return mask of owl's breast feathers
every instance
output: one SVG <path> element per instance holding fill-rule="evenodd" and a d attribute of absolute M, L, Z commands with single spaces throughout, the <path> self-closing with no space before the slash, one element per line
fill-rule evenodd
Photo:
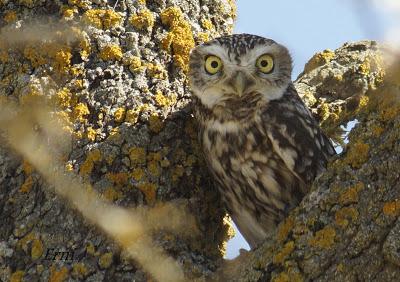
<path fill-rule="evenodd" d="M 218 186 L 228 210 L 244 236 L 252 247 L 260 243 L 265 237 L 282 220 L 289 210 L 299 203 L 315 178 L 319 174 L 325 169 L 329 156 L 336 154 L 329 140 L 322 132 L 314 118 L 299 97 L 293 85 L 290 84 L 282 98 L 259 104 L 250 108 L 245 104 L 237 105 L 237 112 L 247 114 L 236 116 L 230 109 L 226 112 L 222 109 L 208 109 L 195 100 L 197 104 L 195 112 L 200 124 L 200 130 L 199 135 L 205 158 Z"/>

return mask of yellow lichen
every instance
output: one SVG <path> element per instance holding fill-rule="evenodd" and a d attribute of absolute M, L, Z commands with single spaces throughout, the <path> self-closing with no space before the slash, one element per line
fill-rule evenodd
<path fill-rule="evenodd" d="M 272 279 L 272 282 L 290 282 L 288 274 L 287 274 L 283 272 L 280 273 L 275 277 Z"/>
<path fill-rule="evenodd" d="M 93 127 L 88 127 L 86 131 L 86 135 L 88 140 L 93 141 L 95 141 L 97 135 L 97 131 L 92 128 Z"/>
<path fill-rule="evenodd" d="M 136 109 L 131 109 L 126 112 L 126 114 L 125 121 L 129 123 L 133 124 L 137 123 L 140 112 L 140 110 Z"/>
<path fill-rule="evenodd" d="M 288 241 L 278 253 L 274 255 L 273 259 L 273 263 L 276 264 L 282 264 L 285 260 L 293 251 L 295 247 L 294 241 Z"/>
<path fill-rule="evenodd" d="M 89 271 L 85 265 L 84 263 L 80 262 L 78 263 L 74 263 L 74 265 L 72 267 L 72 273 L 71 273 L 74 278 L 83 279 L 88 275 Z"/>
<path fill-rule="evenodd" d="M 74 109 L 73 110 L 73 115 L 74 119 L 82 123 L 84 123 L 87 121 L 85 117 L 86 116 L 90 114 L 90 112 L 86 104 L 84 103 L 78 103 Z"/>
<path fill-rule="evenodd" d="M 182 165 L 178 165 L 173 169 L 172 174 L 172 181 L 175 182 L 179 180 L 184 174 L 185 171 L 183 166 Z"/>
<path fill-rule="evenodd" d="M 167 107 L 172 105 L 176 103 L 176 95 L 175 95 L 170 98 L 164 95 L 163 94 L 161 91 L 157 91 L 155 97 L 154 95 L 154 99 L 158 106 L 163 107 Z"/>
<path fill-rule="evenodd" d="M 109 29 L 113 27 L 115 27 L 121 24 L 122 20 L 122 18 L 119 14 L 112 10 L 93 9 L 85 12 L 83 17 L 83 21 L 86 23 L 96 27 L 100 29 Z"/>
<path fill-rule="evenodd" d="M 32 259 L 34 260 L 38 259 L 42 256 L 44 248 L 43 247 L 43 242 L 42 244 L 41 240 L 35 238 L 32 243 L 31 254 Z"/>
<path fill-rule="evenodd" d="M 146 63 L 147 72 L 149 76 L 154 78 L 161 79 L 165 79 L 167 76 L 167 71 L 162 66 L 158 64 L 148 63 L 147 65 Z"/>
<path fill-rule="evenodd" d="M 25 274 L 26 273 L 22 270 L 17 270 L 19 271 L 16 271 L 12 273 L 10 278 L 10 282 L 21 282 L 23 277 Z"/>
<path fill-rule="evenodd" d="M 52 64 L 55 69 L 60 73 L 64 73 L 68 72 L 69 68 L 71 64 L 71 60 L 72 56 L 70 48 L 65 48 L 55 52 L 54 56 L 54 60 Z"/>
<path fill-rule="evenodd" d="M 383 212 L 385 215 L 392 216 L 399 216 L 400 214 L 400 200 L 396 200 L 394 201 L 385 203 L 383 207 Z"/>
<path fill-rule="evenodd" d="M 306 64 L 304 70 L 304 72 L 309 72 L 329 62 L 335 57 L 335 53 L 332 51 L 328 49 L 327 49 L 313 56 Z"/>
<path fill-rule="evenodd" d="M 84 9 L 88 9 L 90 7 L 91 1 L 92 0 L 68 0 L 68 2 L 70 5 L 74 5 L 80 8 Z"/>
<path fill-rule="evenodd" d="M 204 43 L 209 41 L 210 39 L 210 35 L 208 33 L 204 32 L 198 32 L 197 35 L 197 43 Z"/>
<path fill-rule="evenodd" d="M 109 187 L 105 189 L 105 190 L 102 194 L 102 196 L 106 199 L 110 201 L 115 201 L 121 198 L 122 197 L 122 193 L 119 191 L 118 191 L 112 187 Z"/>
<path fill-rule="evenodd" d="M 154 17 L 151 11 L 147 9 L 144 9 L 133 15 L 129 18 L 129 21 L 135 28 L 140 29 L 144 29 L 151 30 L 154 24 Z"/>
<path fill-rule="evenodd" d="M 281 242 L 285 241 L 287 237 L 293 228 L 294 224 L 294 222 L 293 218 L 289 217 L 287 218 L 286 218 L 284 222 L 279 225 L 278 230 L 276 234 L 276 237 L 279 242 Z"/>
<path fill-rule="evenodd" d="M 146 162 L 146 151 L 144 148 L 138 147 L 133 147 L 129 149 L 129 156 L 131 163 L 131 165 L 138 165 L 145 164 Z"/>
<path fill-rule="evenodd" d="M 153 160 L 152 160 L 148 162 L 147 167 L 148 170 L 152 175 L 157 177 L 160 176 L 161 172 L 160 166 L 159 165 L 157 161 Z"/>
<path fill-rule="evenodd" d="M 73 95 L 69 89 L 64 87 L 60 90 L 53 96 L 51 97 L 51 101 L 57 106 L 63 109 L 65 109 L 71 106 L 75 106 L 77 102 L 77 98 Z"/>
<path fill-rule="evenodd" d="M 350 187 L 348 187 L 345 191 L 340 194 L 339 198 L 339 202 L 343 205 L 345 205 L 358 202 L 358 193 L 362 190 L 364 189 L 364 184 L 363 182 L 359 182 L 354 185 Z"/>
<path fill-rule="evenodd" d="M 168 50 L 172 47 L 174 53 L 173 55 L 175 64 L 181 68 L 184 72 L 188 72 L 188 68 L 189 54 L 191 49 L 195 46 L 195 42 L 193 36 L 190 25 L 184 18 L 180 8 L 175 6 L 171 6 L 163 11 L 161 14 L 161 19 L 162 23 L 170 28 L 170 31 L 167 35 L 163 40 L 162 45 L 163 49 Z"/>
<path fill-rule="evenodd" d="M 87 175 L 91 173 L 93 169 L 95 163 L 101 160 L 101 154 L 100 150 L 96 149 L 94 150 L 89 152 L 86 159 L 82 164 L 80 168 L 80 174 L 83 175 Z"/>
<path fill-rule="evenodd" d="M 153 183 L 143 183 L 138 185 L 138 188 L 142 191 L 145 196 L 146 200 L 148 204 L 152 204 L 155 202 L 156 196 L 157 186 Z"/>
<path fill-rule="evenodd" d="M 326 226 L 321 230 L 317 231 L 314 237 L 310 239 L 309 238 L 309 243 L 311 246 L 318 247 L 324 249 L 329 249 L 334 243 L 336 235 L 336 232 L 334 228 L 330 226 Z"/>
<path fill-rule="evenodd" d="M 68 163 L 65 165 L 65 170 L 69 172 L 73 171 L 73 167 L 74 169 L 73 164 L 69 163 Z"/>
<path fill-rule="evenodd" d="M 103 254 L 99 257 L 98 263 L 99 265 L 102 269 L 106 269 L 110 267 L 112 263 L 113 259 L 113 254 L 111 252 L 108 252 Z"/>
<path fill-rule="evenodd" d="M 385 130 L 386 129 L 378 125 L 373 125 L 371 129 L 372 132 L 375 137 L 380 137 L 381 135 Z"/>
<path fill-rule="evenodd" d="M 56 270 L 56 269 L 54 265 L 52 265 L 50 271 L 50 273 L 49 282 L 62 282 L 66 280 L 68 275 L 68 268 L 64 266 L 63 268 L 62 266 L 60 270 Z"/>
<path fill-rule="evenodd" d="M 117 60 L 118 61 L 122 59 L 123 54 L 120 46 L 114 44 L 110 44 L 103 47 L 100 52 L 100 58 L 105 61 Z"/>
<path fill-rule="evenodd" d="M 202 19 L 201 21 L 201 25 L 204 29 L 209 30 L 210 30 L 214 29 L 214 25 L 212 23 L 209 19 Z"/>
<path fill-rule="evenodd" d="M 75 16 L 74 15 L 78 13 L 78 9 L 74 7 L 73 8 L 69 7 L 64 7 L 61 12 L 62 12 L 62 16 L 66 19 L 71 19 Z"/>
<path fill-rule="evenodd" d="M 342 228 L 346 228 L 348 226 L 349 222 L 349 220 L 354 221 L 357 219 L 359 214 L 357 210 L 353 207 L 344 207 L 336 212 L 335 215 L 335 222 L 338 226 Z"/>
<path fill-rule="evenodd" d="M 17 15 L 15 11 L 7 11 L 4 16 L 4 21 L 8 23 L 15 22 L 17 19 Z"/>
<path fill-rule="evenodd" d="M 145 174 L 143 169 L 139 168 L 135 168 L 132 172 L 131 175 L 134 180 L 139 181 L 144 177 L 144 173 Z"/>
<path fill-rule="evenodd" d="M 87 253 L 93 256 L 97 255 L 97 253 L 95 249 L 95 247 L 92 242 L 89 242 L 86 247 L 86 253 Z"/>
<path fill-rule="evenodd" d="M 162 120 L 161 119 L 157 114 L 153 113 L 149 118 L 149 127 L 153 132 L 158 133 L 163 129 L 164 125 Z"/>
<path fill-rule="evenodd" d="M 79 42 L 79 46 L 81 50 L 80 53 L 82 59 L 87 59 L 91 53 L 91 45 L 89 40 L 85 38 L 84 38 Z"/>
<path fill-rule="evenodd" d="M 115 122 L 120 123 L 122 123 L 124 121 L 125 117 L 125 110 L 126 112 L 125 108 L 118 108 L 114 113 L 114 118 Z"/>
<path fill-rule="evenodd" d="M 21 186 L 20 188 L 20 192 L 24 193 L 28 193 L 32 188 L 34 183 L 33 177 L 31 175 L 27 177 L 24 182 Z"/>
<path fill-rule="evenodd" d="M 140 58 L 141 57 L 136 56 L 132 56 L 127 58 L 123 60 L 124 65 L 128 65 L 131 72 L 135 72 L 143 69 L 142 66 L 142 62 Z"/>
<path fill-rule="evenodd" d="M 366 144 L 361 141 L 357 141 L 357 142 L 351 145 L 349 150 L 344 160 L 348 164 L 349 164 L 354 168 L 359 168 L 368 160 L 370 145 Z"/>

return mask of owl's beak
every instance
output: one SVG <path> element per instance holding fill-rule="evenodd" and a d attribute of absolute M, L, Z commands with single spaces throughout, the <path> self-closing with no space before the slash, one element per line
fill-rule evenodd
<path fill-rule="evenodd" d="M 241 71 L 238 71 L 234 76 L 232 79 L 232 85 L 234 89 L 239 96 L 240 97 L 242 96 L 247 84 L 248 79 L 245 73 Z"/>

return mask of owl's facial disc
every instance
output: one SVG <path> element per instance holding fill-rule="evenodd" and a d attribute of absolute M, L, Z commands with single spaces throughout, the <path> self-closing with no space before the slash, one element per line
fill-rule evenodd
<path fill-rule="evenodd" d="M 248 35 L 233 35 L 215 39 L 197 47 L 191 52 L 190 61 L 190 74 L 189 72 L 190 84 L 194 95 L 198 97 L 204 105 L 211 109 L 218 105 L 223 106 L 227 103 L 236 99 L 245 102 L 249 93 L 254 97 L 254 93 L 259 94 L 262 100 L 267 102 L 281 97 L 291 80 L 291 58 L 286 48 L 269 39 Z M 239 105 L 242 103 L 234 103 Z"/>

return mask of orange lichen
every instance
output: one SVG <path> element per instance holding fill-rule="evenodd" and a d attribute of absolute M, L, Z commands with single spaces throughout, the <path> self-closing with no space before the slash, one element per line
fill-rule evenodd
<path fill-rule="evenodd" d="M 22 168 L 25 174 L 27 175 L 31 174 L 34 170 L 34 168 L 28 161 L 24 160 L 22 166 Z"/>
<path fill-rule="evenodd" d="M 345 205 L 358 202 L 358 193 L 362 190 L 364 189 L 364 184 L 363 182 L 359 182 L 354 185 L 347 188 L 345 191 L 340 194 L 339 198 L 339 202 L 343 205 Z"/>
<path fill-rule="evenodd" d="M 50 273 L 49 282 L 62 282 L 66 280 L 68 276 L 68 268 L 64 266 L 60 270 L 56 270 L 56 268 L 53 264 L 50 269 Z"/>
<path fill-rule="evenodd" d="M 386 129 L 378 125 L 373 125 L 371 129 L 372 132 L 375 137 L 380 137 L 381 135 L 385 130 Z"/>
<path fill-rule="evenodd" d="M 119 14 L 112 10 L 93 9 L 85 12 L 83 17 L 83 21 L 86 23 L 96 27 L 100 29 L 109 29 L 113 27 L 115 27 L 121 24 L 122 20 L 122 18 Z"/>
<path fill-rule="evenodd" d="M 276 234 L 276 237 L 279 242 L 281 242 L 285 241 L 287 237 L 292 230 L 294 225 L 294 222 L 293 218 L 289 217 L 287 218 L 286 218 L 284 222 L 279 225 L 278 230 Z"/>
<path fill-rule="evenodd" d="M 15 22 L 17 19 L 17 15 L 15 11 L 7 11 L 4 16 L 4 21 L 8 23 Z"/>
<path fill-rule="evenodd" d="M 363 141 L 358 141 L 355 143 L 350 145 L 350 148 L 344 160 L 347 164 L 349 164 L 354 168 L 360 168 L 368 159 L 370 147 L 369 145 L 362 142 Z"/>
<path fill-rule="evenodd" d="M 140 29 L 144 29 L 151 30 L 154 24 L 154 17 L 151 11 L 147 9 L 143 9 L 136 14 L 133 14 L 129 19 L 129 21 L 135 28 Z"/>
<path fill-rule="evenodd" d="M 152 204 L 155 202 L 156 196 L 157 186 L 153 183 L 143 183 L 138 185 L 138 188 L 142 191 L 145 196 L 146 200 L 148 204 Z"/>
<path fill-rule="evenodd" d="M 308 241 L 311 246 L 318 247 L 324 249 L 329 249 L 334 243 L 336 235 L 336 232 L 334 228 L 330 226 L 327 226 L 322 229 L 316 232 L 315 236 Z"/>
<path fill-rule="evenodd" d="M 388 216 L 399 216 L 400 214 L 400 200 L 395 199 L 397 200 L 394 201 L 385 203 L 383 207 L 383 213 Z"/>
<path fill-rule="evenodd" d="M 24 193 L 28 193 L 32 188 L 34 183 L 34 180 L 32 176 L 31 175 L 27 177 L 24 182 L 21 186 L 20 188 L 20 192 Z"/>
<path fill-rule="evenodd" d="M 191 49 L 195 46 L 195 42 L 193 36 L 190 25 L 184 18 L 182 12 L 179 7 L 171 6 L 163 11 L 160 16 L 162 23 L 170 28 L 170 31 L 167 35 L 163 40 L 162 45 L 163 49 L 168 50 L 172 47 L 174 60 L 175 64 L 181 68 L 184 72 L 188 72 L 188 68 L 189 54 Z"/>
<path fill-rule="evenodd" d="M 113 182 L 116 185 L 120 187 L 122 186 L 126 186 L 128 182 L 129 176 L 129 174 L 125 172 L 120 172 L 116 173 L 108 173 L 106 174 L 106 178 L 107 178 Z"/>
<path fill-rule="evenodd" d="M 274 255 L 273 259 L 273 263 L 276 264 L 282 264 L 288 256 L 292 253 L 295 248 L 295 246 L 294 241 L 288 241 L 278 253 Z"/>
<path fill-rule="evenodd" d="M 335 215 L 335 222 L 338 226 L 342 228 L 346 228 L 348 226 L 349 222 L 349 220 L 354 221 L 357 219 L 359 214 L 357 210 L 353 207 L 344 207 L 336 212 Z"/>
<path fill-rule="evenodd" d="M 110 44 L 105 46 L 101 49 L 101 50 L 99 55 L 102 60 L 107 61 L 116 60 L 118 61 L 122 59 L 123 53 L 120 46 L 119 46 L 115 44 Z"/>

